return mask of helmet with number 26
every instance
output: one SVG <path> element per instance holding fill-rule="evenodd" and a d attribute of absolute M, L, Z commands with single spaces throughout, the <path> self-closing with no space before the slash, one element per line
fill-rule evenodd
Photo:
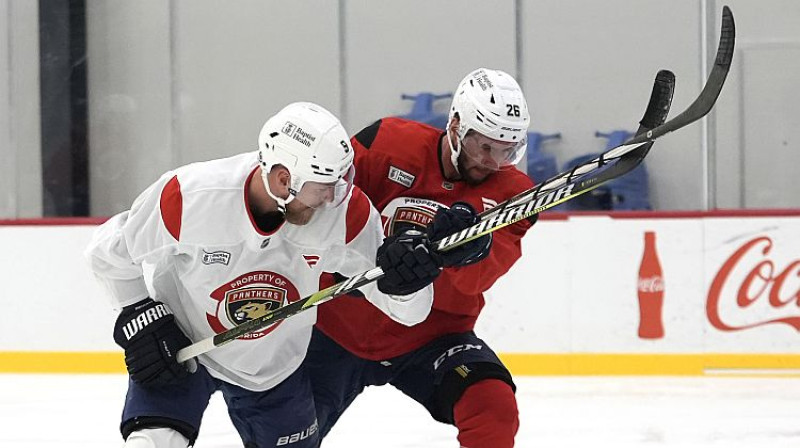
<path fill-rule="evenodd" d="M 353 160 L 354 153 L 345 130 L 337 118 L 321 106 L 306 102 L 299 102 L 288 105 L 267 121 L 260 132 L 258 140 L 260 162 L 267 192 L 277 202 L 280 209 L 285 212 L 286 204 L 296 199 L 310 208 L 328 208 L 340 205 L 351 191 L 354 174 Z M 288 198 L 277 197 L 270 189 L 267 175 L 275 165 L 281 165 L 287 169 L 291 176 Z"/>
<path fill-rule="evenodd" d="M 480 68 L 470 73 L 461 81 L 453 98 L 450 112 L 447 132 L 451 142 L 450 129 L 453 120 L 457 115 L 459 122 L 451 157 L 454 166 L 458 166 L 457 160 L 462 150 L 473 159 L 487 161 L 490 168 L 498 169 L 517 164 L 525 153 L 527 142 L 527 133 L 530 122 L 530 117 L 526 101 L 519 84 L 509 75 L 503 71 L 484 68 Z M 476 133 L 485 137 L 484 142 L 471 142 L 468 138 Z"/>

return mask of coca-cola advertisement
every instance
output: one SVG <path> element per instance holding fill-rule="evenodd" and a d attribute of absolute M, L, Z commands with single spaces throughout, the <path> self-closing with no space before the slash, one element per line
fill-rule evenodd
<path fill-rule="evenodd" d="M 664 337 L 663 311 L 664 289 L 664 279 L 656 244 L 656 231 L 646 231 L 644 235 L 644 249 L 638 272 L 637 291 L 639 310 L 639 317 L 638 336 L 643 339 L 659 339 Z"/>
<path fill-rule="evenodd" d="M 487 296 L 486 309 L 479 320 L 480 330 L 504 350 L 523 352 L 722 354 L 789 355 L 800 352 L 800 216 L 723 216 L 699 213 L 695 216 L 618 219 L 603 217 L 578 217 L 565 220 L 541 220 L 523 241 L 523 257 L 506 276 L 500 279 Z"/>
<path fill-rule="evenodd" d="M 767 345 L 774 350 L 783 347 L 797 347 L 800 340 L 800 229 L 795 220 L 793 225 L 778 225 L 763 218 L 752 218 L 742 222 L 720 219 L 708 223 L 706 247 L 706 264 L 708 268 L 708 277 L 705 314 L 709 328 L 709 336 L 722 343 L 756 337 L 766 334 L 773 335 Z M 737 232 L 725 231 L 735 228 Z"/>

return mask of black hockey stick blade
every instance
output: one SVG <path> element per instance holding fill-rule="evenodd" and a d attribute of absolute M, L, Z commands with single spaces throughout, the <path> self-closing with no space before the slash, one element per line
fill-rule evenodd
<path fill-rule="evenodd" d="M 247 321 L 228 330 L 190 345 L 180 350 L 177 355 L 177 361 L 183 362 L 232 341 L 249 333 L 257 331 L 300 312 L 351 292 L 382 277 L 384 273 L 380 267 L 377 267 L 312 294 L 300 300 L 276 309 L 258 318 Z M 674 85 L 674 75 L 671 82 L 666 81 L 661 71 L 656 79 L 648 106 L 641 123 L 657 123 L 662 122 L 668 112 Z M 497 206 L 502 207 L 506 205 L 507 201 Z M 652 145 L 651 141 L 641 147 Z"/>
<path fill-rule="evenodd" d="M 697 98 L 686 110 L 663 125 L 657 127 L 646 133 L 632 139 L 627 143 L 636 143 L 653 140 L 696 121 L 708 114 L 715 104 L 724 84 L 732 62 L 735 44 L 735 24 L 732 12 L 728 6 L 723 6 L 721 34 L 714 65 L 703 89 Z"/>
<path fill-rule="evenodd" d="M 634 138 L 640 136 L 665 123 L 669 112 L 674 94 L 675 80 L 675 74 L 668 70 L 662 69 L 657 74 L 654 83 L 647 109 L 639 123 L 639 127 L 636 132 Z M 630 152 L 628 157 L 632 159 L 638 158 L 640 164 L 654 144 L 654 140 L 652 140 Z M 629 139 L 625 144 L 630 144 L 632 139 Z"/>
<path fill-rule="evenodd" d="M 670 108 L 674 93 L 675 77 L 674 73 L 666 69 L 662 69 L 657 73 L 647 108 L 642 118 L 639 123 L 640 125 L 635 135 L 636 136 L 640 135 L 661 125 L 665 122 Z"/>

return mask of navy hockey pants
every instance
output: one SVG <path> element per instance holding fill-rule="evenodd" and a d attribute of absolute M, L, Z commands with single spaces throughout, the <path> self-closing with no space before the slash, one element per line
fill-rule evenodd
<path fill-rule="evenodd" d="M 272 389 L 261 392 L 254 392 L 214 378 L 200 365 L 197 371 L 178 384 L 159 387 L 144 387 L 129 380 L 129 386 L 122 417 L 122 428 L 123 436 L 139 427 L 171 427 L 178 430 L 191 440 L 196 439 L 203 414 L 207 407 L 211 396 L 217 390 L 221 391 L 228 408 L 229 416 L 247 448 L 285 446 L 293 448 L 313 448 L 319 445 L 319 435 L 315 415 L 315 410 L 308 376 L 302 366 L 284 381 Z"/>
<path fill-rule="evenodd" d="M 460 333 L 443 336 L 408 354 L 382 361 L 367 360 L 350 353 L 315 327 L 304 364 L 311 380 L 321 439 L 325 437 L 342 414 L 358 395 L 368 386 L 391 384 L 406 395 L 423 405 L 436 421 L 453 424 L 452 403 L 447 398 L 441 399 L 441 390 L 450 388 L 452 384 L 442 385 L 446 375 L 465 369 L 475 368 L 477 376 L 487 371 L 488 377 L 501 379 L 514 387 L 510 374 L 494 352 L 472 332 Z"/>

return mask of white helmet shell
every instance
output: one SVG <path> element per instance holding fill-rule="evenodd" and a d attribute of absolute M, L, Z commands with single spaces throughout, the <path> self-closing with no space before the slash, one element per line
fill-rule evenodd
<path fill-rule="evenodd" d="M 452 152 L 454 166 L 460 152 L 460 141 L 464 139 L 469 131 L 473 130 L 491 139 L 515 144 L 517 149 L 505 164 L 510 165 L 516 164 L 524 154 L 527 141 L 527 134 L 530 123 L 530 116 L 525 98 L 519 85 L 513 77 L 503 71 L 484 68 L 479 68 L 466 76 L 459 85 L 453 99 L 449 114 L 448 133 L 453 119 L 458 114 L 459 124 L 456 133 L 459 141 Z"/>
<path fill-rule="evenodd" d="M 268 120 L 262 128 L 258 138 L 259 159 L 264 177 L 277 164 L 284 166 L 291 174 L 290 197 L 283 202 L 273 195 L 265 179 L 269 194 L 283 206 L 297 196 L 305 182 L 315 182 L 325 184 L 335 183 L 346 178 L 352 178 L 354 152 L 345 129 L 334 115 L 321 106 L 308 102 L 296 102 L 288 105 Z"/>

